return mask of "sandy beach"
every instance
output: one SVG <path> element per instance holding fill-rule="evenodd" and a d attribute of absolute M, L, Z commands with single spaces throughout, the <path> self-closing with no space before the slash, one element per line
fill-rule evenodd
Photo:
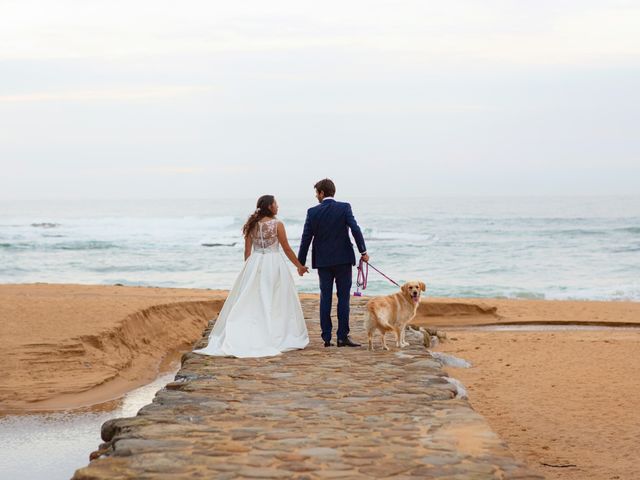
<path fill-rule="evenodd" d="M 474 365 L 468 369 L 448 368 L 449 374 L 465 383 L 472 406 L 488 420 L 492 428 L 506 441 L 513 454 L 550 479 L 634 479 L 639 464 L 633 454 L 640 437 L 640 384 L 637 380 L 640 369 L 640 330 L 628 327 L 640 324 L 640 304 L 631 302 L 535 301 L 487 299 L 425 299 L 420 306 L 416 323 L 446 332 L 448 338 L 435 349 L 469 360 Z M 0 367 L 4 373 L 0 386 L 0 414 L 75 408 L 109 401 L 155 378 L 167 359 L 174 358 L 177 352 L 190 350 L 208 322 L 219 311 L 226 297 L 226 291 L 107 286 L 33 284 L 0 286 Z M 570 329 L 573 324 L 590 326 L 591 330 Z M 525 325 L 536 330 L 517 330 Z M 548 329 L 547 323 L 563 330 Z"/>
<path fill-rule="evenodd" d="M 194 341 L 200 338 L 207 323 L 220 309 L 227 294 L 221 291 L 133 287 L 42 284 L 0 285 L 0 368 L 3 374 L 0 384 L 0 413 L 64 409 L 90 405 L 120 397 L 129 390 L 153 380 L 162 368 L 163 362 L 182 351 L 190 350 Z"/>
<path fill-rule="evenodd" d="M 625 328 L 590 330 L 567 330 L 562 324 L 603 325 L 640 325 L 640 304 L 630 302 L 542 301 L 488 300 L 464 300 L 467 316 L 426 316 L 437 311 L 439 302 L 447 303 L 446 310 L 451 308 L 448 301 L 435 300 L 421 306 L 418 324 L 438 327 L 447 333 L 448 339 L 435 348 L 472 362 L 470 369 L 447 368 L 448 373 L 461 381 L 468 389 L 469 401 L 476 410 L 487 418 L 491 426 L 507 443 L 515 456 L 527 462 L 530 467 L 550 479 L 635 479 L 640 466 L 635 451 L 640 440 L 640 329 Z M 514 323 L 517 330 L 527 323 L 539 331 L 473 329 L 472 325 L 498 324 L 504 327 Z M 563 330 L 545 329 L 544 324 L 552 324 Z M 481 313 L 468 304 L 481 306 L 487 310 Z"/>

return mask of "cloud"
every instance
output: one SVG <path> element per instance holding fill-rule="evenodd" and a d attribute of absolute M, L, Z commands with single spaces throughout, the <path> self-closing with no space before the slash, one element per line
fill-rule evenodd
<path fill-rule="evenodd" d="M 9 189 L 17 196 L 66 194 L 77 188 L 90 195 L 108 181 L 101 193 L 113 196 L 135 190 L 142 195 L 238 195 L 261 190 L 266 183 L 287 192 L 306 192 L 318 177 L 342 175 L 344 184 L 384 185 L 392 192 L 412 194 L 434 191 L 485 192 L 536 191 L 545 174 L 558 193 L 562 188 L 592 190 L 561 169 L 609 168 L 601 188 L 615 193 L 637 178 L 640 142 L 634 128 L 638 121 L 640 58 L 640 5 L 637 0 L 537 0 L 457 0 L 451 3 L 420 0 L 323 0 L 244 0 L 240 2 L 125 0 L 3 0 L 0 17 L 0 197 Z M 505 170 L 512 173 L 517 182 L 502 182 Z M 541 178 L 528 174 L 534 166 L 545 171 Z M 460 172 L 468 174 L 469 184 L 459 184 Z"/>
<path fill-rule="evenodd" d="M 149 87 L 130 89 L 103 89 L 87 90 L 52 92 L 39 92 L 20 94 L 0 95 L 0 103 L 40 102 L 57 101 L 77 101 L 81 102 L 85 101 L 102 100 L 150 100 L 175 97 L 196 94 L 213 90 L 213 87 L 207 86 L 153 86 Z"/>
<path fill-rule="evenodd" d="M 211 174 L 236 175 L 241 174 L 257 173 L 262 169 L 256 165 L 246 164 L 219 164 L 210 166 L 182 165 L 164 165 L 137 167 L 130 168 L 126 167 L 103 167 L 83 169 L 84 173 L 99 176 L 105 175 L 130 176 L 172 176 L 174 175 L 195 176 Z"/>
<path fill-rule="evenodd" d="M 25 0 L 8 4 L 0 18 L 0 59 L 33 58 L 138 58 L 174 55 L 208 55 L 224 52 L 254 52 L 333 50 L 338 51 L 400 53 L 415 59 L 455 62 L 477 61 L 522 64 L 569 64 L 627 60 L 640 54 L 640 6 L 631 1 L 601 2 L 585 0 L 560 2 L 542 1 L 531 3 L 505 0 L 440 2 L 417 0 L 393 2 L 379 0 L 349 1 L 326 0 L 322 5 L 302 0 L 250 0 L 228 3 L 189 0 L 179 3 L 161 3 L 143 0 L 131 3 L 118 0 L 107 2 L 86 0 L 82 2 L 63 0 L 52 2 Z"/>
<path fill-rule="evenodd" d="M 137 173 L 148 174 L 170 175 L 179 174 L 209 174 L 213 173 L 218 174 L 236 174 L 253 173 L 257 171 L 257 167 L 250 165 L 216 165 L 218 166 L 206 167 L 197 167 L 189 166 L 185 167 L 181 166 L 159 166 L 147 167 L 139 169 L 130 169 L 126 171 L 131 174 L 139 174 Z"/>
<path fill-rule="evenodd" d="M 136 171 L 130 171 L 130 173 L 155 174 L 169 175 L 180 174 L 197 174 L 204 173 L 205 169 L 198 167 L 165 166 L 160 166 L 156 167 L 149 167 L 140 169 Z"/>

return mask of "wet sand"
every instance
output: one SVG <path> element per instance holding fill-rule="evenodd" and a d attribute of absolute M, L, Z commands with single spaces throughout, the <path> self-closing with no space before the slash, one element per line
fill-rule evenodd
<path fill-rule="evenodd" d="M 448 334 L 449 339 L 435 349 L 466 359 L 472 363 L 472 368 L 464 369 L 447 367 L 446 371 L 466 385 L 471 405 L 488 420 L 490 425 L 507 443 L 515 456 L 527 462 L 532 469 L 550 479 L 637 479 L 640 461 L 635 453 L 640 437 L 640 329 L 632 329 L 513 331 L 474 330 L 470 325 L 549 322 L 558 325 L 566 323 L 640 325 L 640 303 L 622 302 L 573 302 L 494 300 L 481 300 L 482 305 L 498 308 L 495 314 L 471 315 L 448 320 L 446 316 L 428 317 L 422 312 L 419 324 L 432 326 L 437 325 Z M 457 327 L 447 331 L 447 325 Z"/>
<path fill-rule="evenodd" d="M 202 290 L 107 286 L 33 284 L 29 285 L 0 285 L 0 372 L 0 413 L 19 413 L 29 411 L 46 411 L 79 407 L 111 400 L 154 379 L 166 363 L 182 351 L 187 351 L 201 335 L 208 322 L 222 306 L 226 292 Z"/>

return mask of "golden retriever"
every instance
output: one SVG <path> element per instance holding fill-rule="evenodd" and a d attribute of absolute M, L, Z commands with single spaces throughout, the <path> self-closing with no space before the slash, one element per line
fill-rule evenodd
<path fill-rule="evenodd" d="M 427 290 L 423 281 L 411 281 L 403 284 L 399 292 L 387 296 L 375 297 L 367 303 L 365 315 L 365 326 L 368 336 L 368 349 L 373 351 L 373 335 L 376 328 L 382 335 L 382 345 L 385 350 L 389 350 L 385 338 L 386 332 L 391 331 L 395 332 L 397 348 L 401 348 L 409 345 L 405 340 L 405 328 L 415 316 L 420 301 L 421 293 Z"/>

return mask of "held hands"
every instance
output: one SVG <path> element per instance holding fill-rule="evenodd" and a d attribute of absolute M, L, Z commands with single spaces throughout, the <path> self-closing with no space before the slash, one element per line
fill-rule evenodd
<path fill-rule="evenodd" d="M 362 260 L 367 263 L 369 262 L 369 258 L 370 258 L 368 254 L 364 253 L 366 254 L 362 254 L 361 257 Z"/>
<path fill-rule="evenodd" d="M 301 265 L 297 267 L 297 270 L 300 277 L 302 277 L 304 274 L 309 272 L 309 268 L 303 265 Z"/>

